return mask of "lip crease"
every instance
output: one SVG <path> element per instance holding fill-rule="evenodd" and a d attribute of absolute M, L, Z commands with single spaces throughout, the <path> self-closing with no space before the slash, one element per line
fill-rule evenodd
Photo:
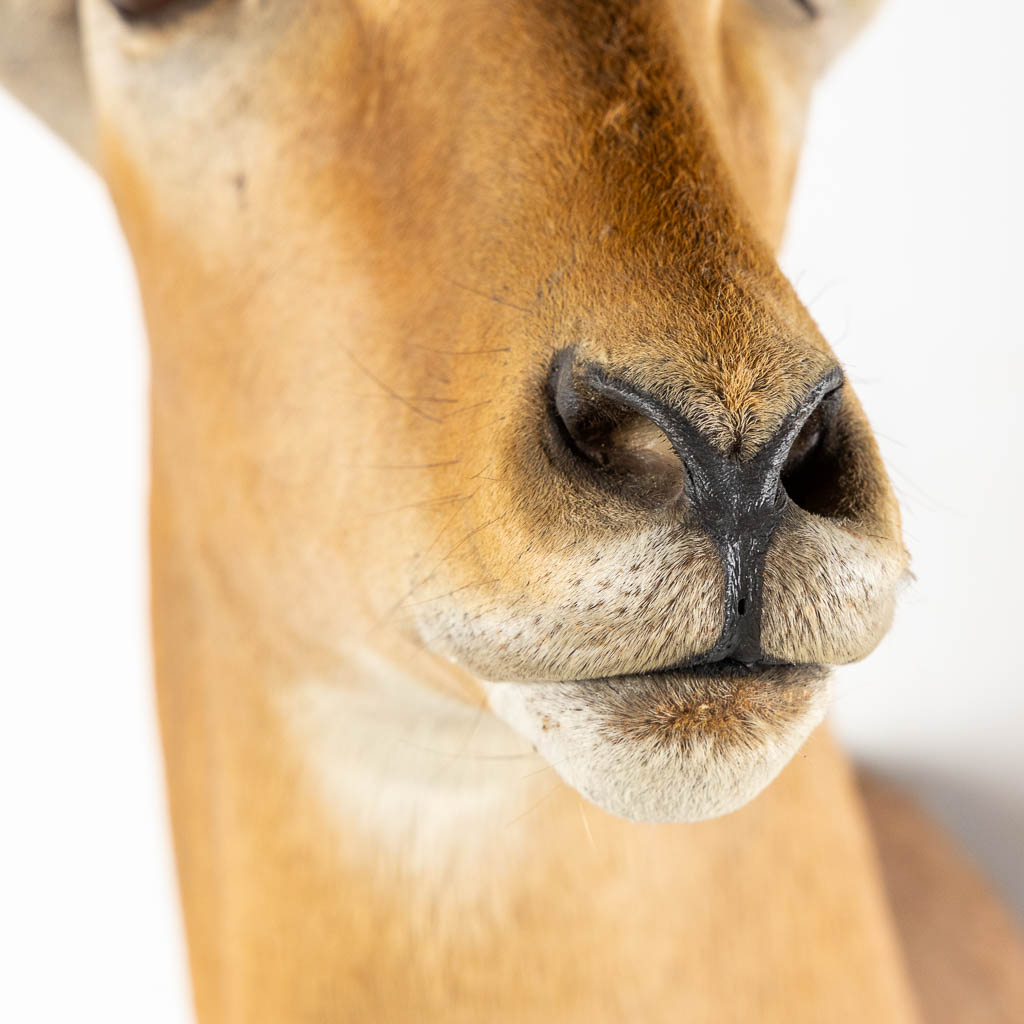
<path fill-rule="evenodd" d="M 819 678 L 827 672 L 827 666 L 811 663 L 761 662 L 746 664 L 728 659 L 722 661 L 675 665 L 634 673 L 624 673 L 581 680 L 594 683 L 649 679 L 671 676 L 699 680 L 743 679 L 748 680 L 766 677 L 766 682 L 801 677 L 814 677 Z"/>

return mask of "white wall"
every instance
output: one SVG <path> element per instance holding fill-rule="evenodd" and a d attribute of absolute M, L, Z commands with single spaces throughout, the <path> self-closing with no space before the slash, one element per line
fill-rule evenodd
<path fill-rule="evenodd" d="M 1021 316 L 1024 224 L 1024 143 L 1021 136 L 1024 77 L 1018 42 L 1024 35 L 1024 6 L 1012 0 L 983 0 L 969 4 L 930 0 L 892 0 L 855 50 L 835 69 L 818 96 L 783 263 L 844 363 L 867 408 L 901 500 L 917 583 L 905 597 L 893 631 L 872 658 L 841 673 L 836 719 L 847 742 L 867 761 L 906 780 L 984 865 L 1024 912 L 1024 493 L 1024 320 Z"/>
<path fill-rule="evenodd" d="M 865 759 L 905 780 L 959 836 L 1024 912 L 1024 622 L 1024 556 L 1019 532 L 1024 488 L 1024 435 L 1020 241 L 1023 237 L 1021 113 L 1024 77 L 1015 49 L 1024 32 L 1024 10 L 1011 0 L 964 3 L 891 0 L 888 8 L 825 84 L 816 106 L 784 262 L 844 362 L 871 415 L 900 494 L 918 582 L 906 596 L 892 634 L 866 663 L 842 672 L 835 719 L 849 746 Z M 150 687 L 144 568 L 144 346 L 129 262 L 103 188 L 64 148 L 0 93 L 0 645 L 0 794 L 5 838 L 0 845 L 0 941 L 4 966 L 15 965 L 0 987 L 0 1019 L 41 1021 L 180 1022 L 187 1019 L 187 990 Z"/>
<path fill-rule="evenodd" d="M 15 1024 L 104 1021 L 108 1024 L 181 1024 L 190 1012 L 149 666 L 145 553 L 145 349 L 129 259 L 103 187 L 64 147 L 0 92 L 0 663 L 0 1019 Z"/>

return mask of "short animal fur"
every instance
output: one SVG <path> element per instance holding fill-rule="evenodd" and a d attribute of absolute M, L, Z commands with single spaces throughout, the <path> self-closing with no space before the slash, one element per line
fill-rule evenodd
<path fill-rule="evenodd" d="M 46 116 L 106 177 L 136 261 L 152 354 L 152 592 L 160 713 L 197 1011 L 202 1024 L 311 1022 L 801 1023 L 1024 1020 L 1024 957 L 1018 935 L 985 887 L 924 819 L 875 782 L 861 790 L 820 724 L 827 704 L 829 667 L 866 656 L 886 631 L 907 567 L 897 508 L 866 419 L 834 355 L 775 262 L 813 81 L 870 12 L 871 0 L 315 0 L 122 0 L 0 0 L 0 70 L 11 89 Z"/>

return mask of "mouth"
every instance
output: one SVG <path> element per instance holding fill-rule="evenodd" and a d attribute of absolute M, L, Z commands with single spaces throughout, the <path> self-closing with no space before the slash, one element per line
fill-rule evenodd
<path fill-rule="evenodd" d="M 698 821 L 730 812 L 745 804 L 771 782 L 823 718 L 828 698 L 828 670 L 820 665 L 744 663 L 726 660 L 642 673 L 564 682 L 491 684 L 489 698 L 492 709 L 536 747 L 566 781 L 597 806 L 627 820 L 661 823 Z"/>
<path fill-rule="evenodd" d="M 622 673 L 575 681 L 597 683 L 625 680 L 635 680 L 670 676 L 690 680 L 740 680 L 759 679 L 778 682 L 789 681 L 801 678 L 820 678 L 827 674 L 828 667 L 812 663 L 798 663 L 769 660 L 744 662 L 730 657 L 713 661 L 694 660 L 638 673 Z"/>
<path fill-rule="evenodd" d="M 705 754 L 727 754 L 729 746 L 759 744 L 784 732 L 804 715 L 819 697 L 828 674 L 825 667 L 814 665 L 743 663 L 728 659 L 720 661 L 577 682 L 578 692 L 603 719 L 603 730 L 612 742 L 628 741 L 691 748 L 702 744 Z"/>

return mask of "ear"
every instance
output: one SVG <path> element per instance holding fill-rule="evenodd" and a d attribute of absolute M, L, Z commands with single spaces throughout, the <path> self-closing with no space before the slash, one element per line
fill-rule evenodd
<path fill-rule="evenodd" d="M 92 162 L 94 145 L 92 119 L 82 57 L 76 0 L 0 0 L 0 84 L 40 117 L 87 161 Z"/>

